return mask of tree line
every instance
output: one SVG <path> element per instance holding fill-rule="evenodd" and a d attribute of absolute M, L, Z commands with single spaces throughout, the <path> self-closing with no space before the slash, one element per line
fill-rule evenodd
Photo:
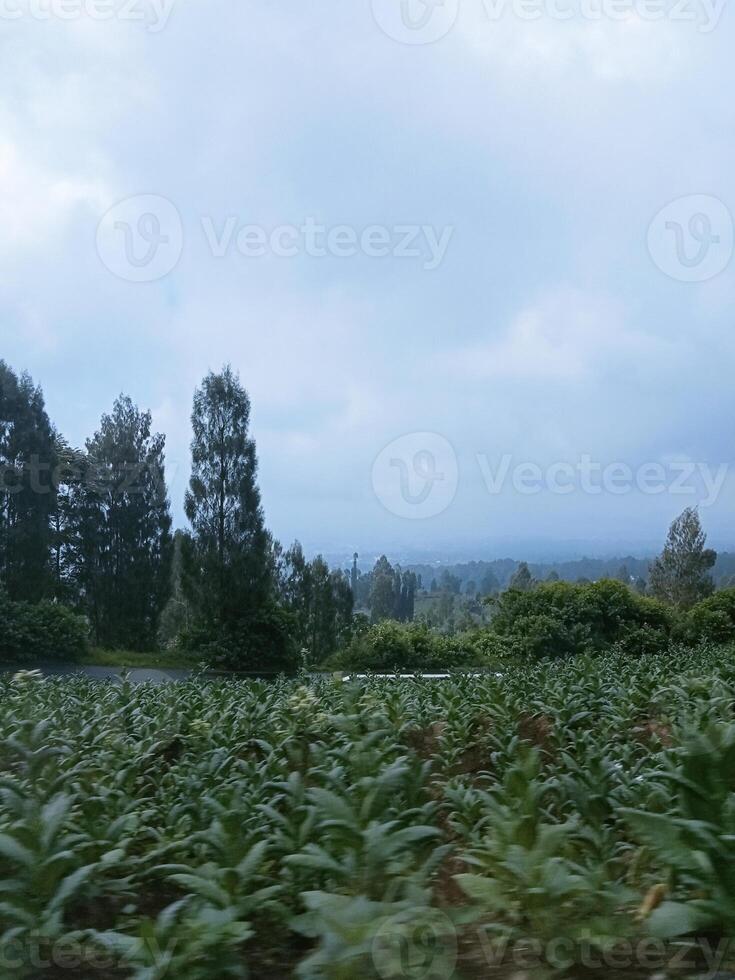
<path fill-rule="evenodd" d="M 47 603 L 35 618 L 41 633 L 51 635 L 58 624 L 58 644 L 68 623 L 47 608 L 68 609 L 84 616 L 95 645 L 115 649 L 150 650 L 162 643 L 176 643 L 212 661 L 253 668 L 288 669 L 300 664 L 317 666 L 351 643 L 356 650 L 369 626 L 389 621 L 444 630 L 454 621 L 454 602 L 463 589 L 472 604 L 460 629 L 491 624 L 501 610 L 493 598 L 503 591 L 493 569 L 476 562 L 468 582 L 446 569 L 432 577 L 428 592 L 440 595 L 440 607 L 417 614 L 417 599 L 428 596 L 422 572 L 392 564 L 382 555 L 369 573 L 361 574 L 355 554 L 352 569 L 332 570 L 320 556 L 308 561 L 299 543 L 283 549 L 266 528 L 259 488 L 256 446 L 250 432 L 250 400 L 236 373 L 228 366 L 207 374 L 195 392 L 192 407 L 191 474 L 184 501 L 188 528 L 174 533 L 165 472 L 165 436 L 153 431 L 151 412 L 141 410 L 127 395 L 120 395 L 81 449 L 70 446 L 48 417 L 41 388 L 0 360 L 0 610 L 7 620 L 9 603 Z M 715 552 L 708 549 L 697 511 L 689 507 L 673 522 L 662 554 L 647 569 L 647 582 L 623 566 L 615 577 L 629 589 L 685 611 L 712 595 Z M 517 597 L 553 585 L 559 577 L 555 570 L 540 583 L 528 563 L 519 563 L 507 583 L 508 603 L 514 602 L 525 616 L 541 616 L 540 604 L 578 593 L 545 591 L 527 602 Z M 28 612 L 15 618 L 15 645 L 22 646 Z M 419 648 L 426 646 L 423 634 L 416 633 Z"/>
<path fill-rule="evenodd" d="M 424 589 L 435 595 L 448 591 L 455 595 L 484 597 L 508 589 L 512 579 L 522 563 L 518 559 L 505 558 L 489 560 L 479 560 L 442 564 L 441 566 L 412 562 L 405 566 L 422 579 Z M 643 594 L 647 590 L 653 556 L 620 555 L 601 558 L 578 558 L 566 560 L 526 562 L 535 582 L 550 582 L 561 581 L 585 583 L 608 579 L 624 582 Z M 735 552 L 719 551 L 711 575 L 717 588 L 735 587 Z"/>
<path fill-rule="evenodd" d="M 25 373 L 19 376 L 0 360 L 0 585 L 7 601 L 29 603 L 49 601 L 72 608 L 87 618 L 94 643 L 108 648 L 146 650 L 158 645 L 162 626 L 182 644 L 220 661 L 279 669 L 300 662 L 319 663 L 351 627 L 353 598 L 348 574 L 331 571 L 320 557 L 307 561 L 298 542 L 286 550 L 267 532 L 257 479 L 257 453 L 250 431 L 250 399 L 230 365 L 218 373 L 210 372 L 195 391 L 192 410 L 191 474 L 184 505 L 190 528 L 174 534 L 165 474 L 165 435 L 153 431 L 151 413 L 140 409 L 127 395 L 120 395 L 81 450 L 70 446 L 48 417 L 41 388 Z"/>

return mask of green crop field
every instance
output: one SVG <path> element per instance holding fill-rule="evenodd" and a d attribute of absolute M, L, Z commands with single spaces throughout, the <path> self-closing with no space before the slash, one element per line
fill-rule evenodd
<path fill-rule="evenodd" d="M 735 931 L 735 655 L 716 649 L 639 658 L 615 656 L 509 667 L 496 674 L 447 680 L 287 681 L 273 683 L 195 680 L 161 687 L 43 679 L 24 673 L 0 683 L 0 972 L 4 978 L 45 977 L 217 980 L 228 977 L 425 978 L 539 975 L 651 976 L 663 972 L 704 973 L 706 954 L 729 957 L 723 941 Z"/>

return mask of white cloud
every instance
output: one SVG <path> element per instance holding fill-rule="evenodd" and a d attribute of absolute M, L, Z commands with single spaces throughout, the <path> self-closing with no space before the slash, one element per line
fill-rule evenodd
<path fill-rule="evenodd" d="M 383 547 L 385 514 L 354 505 L 356 495 L 369 492 L 371 462 L 382 445 L 409 431 L 440 432 L 470 453 L 509 447 L 532 458 L 590 451 L 620 458 L 640 444 L 654 457 L 668 447 L 696 458 L 729 444 L 732 287 L 728 275 L 690 291 L 660 275 L 645 252 L 645 228 L 658 207 L 681 193 L 712 193 L 735 209 L 731 157 L 731 46 L 724 20 L 715 35 L 699 35 L 694 24 L 480 20 L 482 0 L 463 1 L 458 26 L 433 46 L 409 48 L 386 37 L 371 19 L 370 4 L 245 5 L 215 0 L 178 6 L 165 30 L 151 35 L 133 25 L 7 23 L 0 35 L 0 251 L 6 272 L 0 293 L 5 358 L 44 384 L 55 421 L 80 443 L 121 388 L 155 411 L 155 425 L 167 435 L 178 512 L 188 464 L 192 391 L 205 372 L 231 360 L 251 394 L 266 508 L 279 535 L 318 538 L 326 526 L 345 539 L 364 520 L 363 538 Z M 202 246 L 201 215 L 221 224 L 230 214 L 271 227 L 315 215 L 331 223 L 414 222 L 455 227 L 446 261 L 430 275 L 403 261 L 215 260 Z M 180 266 L 165 280 L 142 287 L 115 279 L 100 263 L 93 247 L 97 220 L 112 203 L 142 192 L 168 196 L 181 212 L 187 238 Z M 474 535 L 485 500 L 453 510 L 456 528 Z M 510 510 L 502 525 L 510 534 L 526 517 Z"/>
<path fill-rule="evenodd" d="M 642 358 L 672 356 L 671 345 L 657 337 L 637 331 L 626 325 L 625 316 L 608 297 L 587 295 L 580 290 L 561 288 L 548 293 L 535 303 L 520 311 L 500 338 L 466 346 L 441 357 L 457 375 L 479 378 L 533 379 L 573 383 L 589 379 L 622 362 L 636 363 Z"/>
<path fill-rule="evenodd" d="M 0 252 L 14 256 L 19 249 L 43 249 L 50 239 L 63 234 L 65 225 L 77 205 L 86 205 L 96 210 L 101 207 L 108 193 L 101 181 L 73 177 L 43 166 L 31 155 L 22 153 L 18 145 L 8 142 L 0 142 Z"/>
<path fill-rule="evenodd" d="M 591 83 L 664 81 L 679 75 L 686 66 L 690 53 L 685 33 L 696 36 L 696 27 L 690 23 L 678 24 L 667 20 L 647 21 L 631 10 L 624 19 L 616 20 L 606 17 L 596 20 L 586 18 L 576 11 L 571 19 L 558 19 L 543 10 L 536 20 L 517 16 L 510 0 L 498 18 L 484 12 L 493 10 L 492 3 L 468 5 L 467 14 L 461 20 L 461 36 L 468 49 L 481 59 L 487 71 L 501 75 L 515 87 L 526 90 L 543 80 L 560 83 L 583 79 L 586 88 Z M 577 94 L 584 100 L 587 94 L 582 91 Z"/>

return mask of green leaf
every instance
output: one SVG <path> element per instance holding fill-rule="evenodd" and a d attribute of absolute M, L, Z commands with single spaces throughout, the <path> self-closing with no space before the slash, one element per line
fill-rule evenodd
<path fill-rule="evenodd" d="M 648 920 L 648 928 L 651 933 L 658 938 L 667 939 L 689 934 L 695 934 L 704 929 L 708 928 L 712 923 L 711 916 L 697 908 L 694 904 L 668 901 L 663 903 L 653 912 Z"/>
<path fill-rule="evenodd" d="M 27 848 L 22 845 L 13 837 L 7 834 L 0 834 L 0 855 L 7 858 L 15 863 L 20 864 L 28 868 L 32 868 L 36 862 L 36 856 Z"/>

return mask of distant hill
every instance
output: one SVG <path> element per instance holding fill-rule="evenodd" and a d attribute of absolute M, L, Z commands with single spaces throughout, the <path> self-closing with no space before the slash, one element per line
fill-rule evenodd
<path fill-rule="evenodd" d="M 629 555 L 603 559 L 593 558 L 544 563 L 528 563 L 534 578 L 543 581 L 555 572 L 561 580 L 573 582 L 583 578 L 593 581 L 603 578 L 622 578 L 622 570 L 627 571 L 629 580 L 647 579 L 649 564 L 653 558 L 642 558 Z M 428 564 L 422 563 L 405 565 L 405 568 L 421 576 L 423 588 L 428 588 L 433 580 L 439 580 L 445 572 L 460 580 L 463 593 L 467 582 L 474 582 L 477 588 L 488 575 L 494 576 L 501 590 L 507 586 L 520 561 L 508 558 L 489 561 L 473 561 L 454 564 Z M 719 587 L 735 582 L 735 553 L 721 552 L 712 573 L 716 583 Z"/>

